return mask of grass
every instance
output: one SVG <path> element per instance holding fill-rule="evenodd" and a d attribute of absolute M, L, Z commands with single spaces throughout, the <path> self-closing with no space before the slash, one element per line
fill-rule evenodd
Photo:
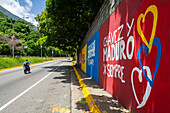
<path fill-rule="evenodd" d="M 74 66 L 76 64 L 76 60 L 74 60 L 72 62 Z"/>
<path fill-rule="evenodd" d="M 53 60 L 54 59 L 49 58 L 45 58 L 35 57 L 15 57 L 14 59 L 11 57 L 2 57 L 4 58 L 0 58 L 0 69 L 2 69 L 18 66 L 22 66 L 26 59 L 28 59 L 28 60 L 30 64 L 39 63 L 41 62 Z"/>

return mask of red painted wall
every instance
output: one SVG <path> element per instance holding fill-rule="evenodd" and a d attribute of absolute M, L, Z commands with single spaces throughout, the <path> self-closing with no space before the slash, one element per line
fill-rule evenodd
<path fill-rule="evenodd" d="M 81 68 L 82 55 L 82 52 L 80 50 L 79 57 L 79 67 Z"/>
<path fill-rule="evenodd" d="M 170 62 L 170 17 L 169 13 L 170 9 L 170 0 L 123 0 L 114 12 L 101 27 L 99 30 L 99 53 L 104 53 L 99 55 L 99 84 L 103 87 L 110 93 L 123 105 L 128 108 L 132 109 L 133 112 L 142 113 L 148 112 L 153 113 L 170 113 L 170 75 L 169 77 L 170 69 L 169 70 Z"/>

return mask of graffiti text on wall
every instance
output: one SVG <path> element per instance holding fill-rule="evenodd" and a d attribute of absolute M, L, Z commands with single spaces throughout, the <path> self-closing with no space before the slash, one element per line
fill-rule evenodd
<path fill-rule="evenodd" d="M 94 65 L 94 59 L 90 59 L 93 57 L 95 57 L 95 39 L 88 47 L 88 65 L 92 65 L 90 64 Z"/>
<path fill-rule="evenodd" d="M 119 78 L 123 84 L 124 82 L 125 84 L 125 80 L 123 80 L 123 76 L 124 74 L 123 72 L 124 68 L 125 67 L 118 64 L 109 64 L 108 61 L 116 61 L 121 60 L 132 59 L 134 52 L 134 37 L 129 35 L 132 30 L 133 25 L 134 21 L 134 17 L 129 25 L 128 21 L 127 24 L 126 22 L 128 29 L 128 33 L 126 35 L 128 39 L 126 43 L 124 40 L 124 38 L 121 33 L 124 28 L 124 24 L 123 24 L 117 28 L 117 29 L 112 32 L 109 32 L 109 35 L 104 38 L 103 43 L 103 62 L 107 62 L 107 64 L 103 64 L 104 68 L 103 74 L 106 75 L 108 76 L 106 77 L 110 77 Z M 131 45 L 131 50 L 130 48 Z"/>
<path fill-rule="evenodd" d="M 131 24 L 127 23 L 127 25 L 129 29 L 127 35 L 127 37 L 129 37 L 125 45 L 124 37 L 120 35 L 122 34 L 121 33 L 124 27 L 124 24 L 123 24 L 117 28 L 117 29 L 112 32 L 114 33 L 110 32 L 109 31 L 109 35 L 104 38 L 103 43 L 104 48 L 103 49 L 103 61 L 110 61 L 126 59 L 132 59 L 134 51 L 134 40 L 133 36 L 129 36 L 130 31 L 131 32 L 134 21 L 134 20 L 133 18 Z M 130 50 L 129 51 L 130 41 L 132 44 L 132 48 L 131 52 L 129 52 Z M 118 33 L 118 37 L 117 35 Z"/>

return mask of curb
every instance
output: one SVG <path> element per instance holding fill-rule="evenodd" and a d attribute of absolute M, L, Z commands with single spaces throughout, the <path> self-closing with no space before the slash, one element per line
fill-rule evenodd
<path fill-rule="evenodd" d="M 86 100 L 87 102 L 88 100 L 88 104 L 90 111 L 90 112 L 95 113 L 101 113 L 100 109 L 99 108 L 96 104 L 88 89 L 85 83 L 84 82 L 76 69 L 72 63 L 72 65 L 73 67 L 79 82 L 81 87 L 82 87 L 82 91 Z"/>

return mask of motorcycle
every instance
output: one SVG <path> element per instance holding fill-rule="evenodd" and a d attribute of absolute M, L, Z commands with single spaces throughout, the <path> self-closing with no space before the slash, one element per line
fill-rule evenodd
<path fill-rule="evenodd" d="M 29 67 L 25 67 L 24 65 L 24 72 L 25 74 L 30 73 L 30 68 Z"/>

